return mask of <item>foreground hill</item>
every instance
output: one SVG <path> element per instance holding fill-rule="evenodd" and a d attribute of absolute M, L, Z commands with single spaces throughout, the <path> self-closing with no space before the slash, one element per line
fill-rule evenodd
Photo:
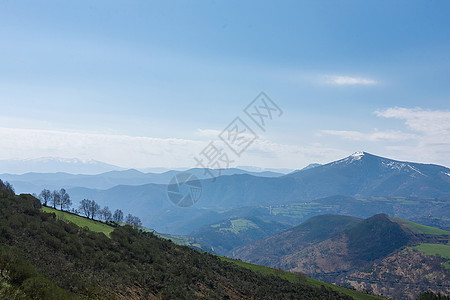
<path fill-rule="evenodd" d="M 235 251 L 237 258 L 247 261 L 296 272 L 301 272 L 318 279 L 343 285 L 348 285 L 361 290 L 371 290 L 376 293 L 400 299 L 417 297 L 421 292 L 428 290 L 449 294 L 450 271 L 449 267 L 450 257 L 446 257 L 449 252 L 450 231 L 426 226 L 399 219 L 391 218 L 384 214 L 379 214 L 365 220 L 341 216 L 328 215 L 315 217 L 294 228 L 279 234 L 240 248 Z"/>
<path fill-rule="evenodd" d="M 352 297 L 355 299 L 367 300 L 372 299 L 380 299 L 382 298 L 359 292 L 353 289 L 348 289 L 343 287 L 330 284 L 307 277 L 302 274 L 288 272 L 259 265 L 247 263 L 240 260 L 229 259 L 225 257 L 219 256 L 220 259 L 251 270 L 263 274 L 279 277 L 294 283 L 301 283 L 306 284 L 309 286 L 320 288 L 323 286 Z M 114 231 L 115 227 L 100 221 L 93 220 L 78 216 L 68 212 L 56 210 L 48 207 L 42 207 L 43 211 L 55 214 L 57 219 L 73 223 L 80 227 L 87 228 L 91 231 L 103 233 L 108 236 Z M 198 244 L 196 240 L 191 237 L 181 236 L 174 236 L 158 233 L 152 230 L 142 227 L 138 229 L 147 232 L 152 232 L 158 236 L 172 241 L 179 245 L 188 246 L 195 249 L 204 248 Z"/>
<path fill-rule="evenodd" d="M 240 299 L 244 298 L 263 299 L 272 299 L 280 297 L 295 299 L 349 299 L 351 298 L 326 288 L 317 288 L 305 283 L 293 283 L 279 277 L 263 275 L 221 260 L 215 256 L 177 245 L 148 233 L 141 233 L 128 226 L 118 227 L 107 236 L 102 233 L 96 233 L 56 218 L 56 214 L 42 213 L 39 201 L 31 196 L 27 195 L 16 196 L 0 191 L 0 263 L 1 274 L 0 297 L 4 299 L 20 299 L 24 298 L 55 299 L 89 298 L 102 299 L 149 299 L 153 298 L 172 299 L 200 298 L 215 299 L 219 298 Z"/>

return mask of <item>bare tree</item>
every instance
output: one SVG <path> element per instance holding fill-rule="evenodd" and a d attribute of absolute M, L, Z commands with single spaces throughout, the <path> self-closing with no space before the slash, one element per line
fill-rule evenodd
<path fill-rule="evenodd" d="M 142 226 L 142 224 L 141 220 L 137 217 L 134 216 L 130 214 L 128 214 L 125 220 L 125 222 L 135 227 Z"/>
<path fill-rule="evenodd" d="M 47 204 L 49 201 L 52 195 L 50 190 L 46 189 L 43 189 L 39 195 L 39 199 L 44 206 L 47 206 Z"/>
<path fill-rule="evenodd" d="M 60 193 L 58 191 L 54 190 L 51 195 L 50 202 L 55 210 L 56 208 L 56 206 L 60 204 L 61 196 L 60 198 Z"/>
<path fill-rule="evenodd" d="M 83 199 L 80 203 L 80 204 L 79 208 L 84 215 L 88 218 L 90 218 L 91 214 L 90 205 L 91 207 L 91 200 L 85 199 Z"/>
<path fill-rule="evenodd" d="M 130 214 L 128 214 L 125 219 L 125 223 L 130 224 L 132 224 L 133 220 L 133 216 Z"/>
<path fill-rule="evenodd" d="M 117 209 L 116 209 L 113 215 L 113 220 L 118 223 L 123 221 L 124 215 L 122 211 L 123 210 Z"/>
<path fill-rule="evenodd" d="M 112 214 L 108 206 L 106 206 L 101 210 L 101 214 L 104 220 L 107 221 L 111 221 L 112 219 Z"/>
<path fill-rule="evenodd" d="M 99 212 L 101 208 L 100 207 L 95 201 L 96 200 L 92 200 L 90 204 L 90 209 L 91 219 L 93 220 L 95 217 Z"/>
<path fill-rule="evenodd" d="M 136 227 L 142 226 L 142 222 L 141 222 L 140 218 L 135 216 L 133 219 L 133 225 Z"/>
<path fill-rule="evenodd" d="M 59 191 L 60 197 L 60 207 L 61 211 L 66 208 L 67 209 L 71 207 L 72 203 L 69 195 L 64 188 L 61 188 L 60 193 Z"/>

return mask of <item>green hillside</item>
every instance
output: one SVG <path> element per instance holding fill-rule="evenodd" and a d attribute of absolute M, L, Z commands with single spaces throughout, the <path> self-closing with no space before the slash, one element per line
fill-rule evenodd
<path fill-rule="evenodd" d="M 381 299 L 381 298 L 356 291 L 337 286 L 293 273 L 263 266 L 249 263 L 224 257 L 220 257 L 221 260 L 227 261 L 259 273 L 276 276 L 289 281 L 293 283 L 306 282 L 310 285 L 319 288 L 323 285 L 332 289 L 350 296 L 356 299 Z M 49 213 L 55 213 L 60 220 L 72 222 L 80 227 L 86 227 L 91 231 L 104 233 L 108 236 L 115 228 L 98 221 L 78 216 L 68 212 L 64 212 L 47 207 L 43 207 L 42 210 Z M 139 230 L 156 234 L 164 238 L 169 239 L 178 244 L 183 245 L 201 248 L 200 244 L 194 242 L 192 238 L 187 236 L 177 236 L 160 234 L 153 230 L 140 226 Z M 249 227 L 256 227 L 256 225 L 250 221 L 245 219 L 231 220 L 236 227 L 250 223 L 254 225 Z M 330 216 L 330 222 L 333 223 L 339 222 L 339 218 L 336 216 Z M 320 216 L 314 219 L 321 219 Z"/>
<path fill-rule="evenodd" d="M 100 232 L 88 231 L 89 225 L 81 227 L 56 214 L 43 212 L 39 201 L 30 195 L 0 194 L 0 269 L 2 276 L 0 280 L 0 299 L 7 299 L 149 299 L 226 299 L 271 299 L 283 297 L 289 299 L 352 299 L 348 296 L 326 288 L 318 288 L 306 282 L 295 283 L 285 279 L 255 272 L 221 260 L 216 256 L 178 245 L 149 233 L 138 231 L 129 226 L 119 226 L 109 233 L 109 238 L 97 227 Z"/>
<path fill-rule="evenodd" d="M 410 221 L 392 217 L 390 219 L 394 221 L 399 223 L 399 224 L 404 226 L 411 230 L 415 233 L 433 235 L 450 235 L 450 231 L 434 227 L 424 225 L 416 223 Z"/>
<path fill-rule="evenodd" d="M 54 213 L 58 219 L 64 221 L 71 222 L 78 226 L 82 228 L 88 228 L 90 231 L 102 233 L 109 237 L 111 232 L 116 228 L 100 221 L 90 219 L 68 212 L 55 209 L 48 207 L 42 207 L 42 211 L 49 213 Z M 138 226 L 138 230 L 145 232 L 152 233 L 159 237 L 164 238 L 170 240 L 179 245 L 187 246 L 195 248 L 200 250 L 203 249 L 202 245 L 197 242 L 194 238 L 186 236 L 181 236 L 165 234 L 161 234 L 151 229 L 142 226 Z M 122 226 L 127 224 L 123 222 L 119 224 Z"/>
<path fill-rule="evenodd" d="M 99 221 L 93 220 L 83 217 L 67 212 L 61 211 L 48 207 L 42 207 L 42 211 L 49 213 L 54 213 L 59 220 L 71 222 L 78 226 L 82 228 L 87 227 L 91 231 L 96 232 L 103 233 L 109 237 L 111 233 L 115 228 L 104 223 Z"/>
<path fill-rule="evenodd" d="M 437 256 L 436 255 L 443 257 L 442 258 L 448 259 L 447 260 L 447 262 L 443 265 L 448 269 L 450 269 L 450 245 L 423 243 L 425 244 L 420 244 L 411 248 L 411 249 L 416 250 L 423 252 L 427 255 Z"/>

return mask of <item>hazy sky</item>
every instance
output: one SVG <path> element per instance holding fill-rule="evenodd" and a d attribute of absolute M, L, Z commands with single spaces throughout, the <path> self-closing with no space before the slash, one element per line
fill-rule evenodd
<path fill-rule="evenodd" d="M 0 159 L 45 157 L 49 156 L 98 160 L 124 167 L 193 167 L 196 163 L 194 159 L 212 141 L 234 160 L 233 165 L 249 165 L 280 168 L 300 168 L 312 162 L 326 163 L 360 150 L 396 159 L 450 165 L 450 1 L 103 1 L 0 1 Z M 238 158 L 217 136 L 238 116 L 259 136 Z M 242 111 L 263 90 L 284 112 L 268 122 L 264 133 Z"/>

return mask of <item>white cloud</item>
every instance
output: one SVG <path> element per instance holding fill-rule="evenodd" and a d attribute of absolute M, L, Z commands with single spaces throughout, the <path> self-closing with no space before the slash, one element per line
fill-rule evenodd
<path fill-rule="evenodd" d="M 367 133 L 351 130 L 323 130 L 318 133 L 320 134 L 336 136 L 348 141 L 369 142 L 375 142 L 373 147 L 380 147 L 385 151 L 385 156 L 402 160 L 450 165 L 450 111 L 442 110 L 428 110 L 420 108 L 410 108 L 394 107 L 374 112 L 378 117 L 402 120 L 404 125 L 396 130 L 374 131 Z"/>
<path fill-rule="evenodd" d="M 198 140 L 171 138 L 159 138 L 136 136 L 90 133 L 54 130 L 4 128 L 0 127 L 0 139 L 2 143 L 0 150 L 0 159 L 20 158 L 21 159 L 47 157 L 60 157 L 86 159 L 93 159 L 120 166 L 130 168 L 163 167 L 173 168 L 182 167 L 194 167 L 196 163 L 193 157 L 199 157 L 199 153 L 212 141 L 225 152 L 229 155 L 233 163 L 230 167 L 238 165 L 247 165 L 278 168 L 301 168 L 312 162 L 326 163 L 349 154 L 340 150 L 318 144 L 302 146 L 275 143 L 261 138 L 257 139 L 239 158 L 217 137 L 218 131 L 208 129 L 196 131 L 203 137 Z"/>
<path fill-rule="evenodd" d="M 393 118 L 403 120 L 409 129 L 428 135 L 450 135 L 450 111 L 434 110 L 426 110 L 419 108 L 409 108 L 396 107 L 374 112 L 378 116 L 386 118 Z"/>
<path fill-rule="evenodd" d="M 395 107 L 375 112 L 377 116 L 402 120 L 408 129 L 415 132 L 417 137 L 413 145 L 405 145 L 400 143 L 396 145 L 389 145 L 386 149 L 402 154 L 405 158 L 412 157 L 419 161 L 426 162 L 431 162 L 446 165 L 450 165 L 450 111 L 442 110 L 428 110 L 420 108 L 409 108 Z"/>
<path fill-rule="evenodd" d="M 340 149 L 335 148 L 316 143 L 312 144 L 299 145 L 275 143 L 269 140 L 260 138 L 255 141 L 243 154 L 241 158 L 239 158 L 239 164 L 242 165 L 242 160 L 247 165 L 272 167 L 277 168 L 286 168 L 297 169 L 302 168 L 312 163 L 327 163 L 339 159 L 348 155 L 349 153 Z"/>
<path fill-rule="evenodd" d="M 377 81 L 369 78 L 356 77 L 344 76 L 326 76 L 326 80 L 325 78 L 327 84 L 336 85 L 374 85 L 378 83 Z"/>
<path fill-rule="evenodd" d="M 416 136 L 413 134 L 407 134 L 403 132 L 399 131 L 376 131 L 369 133 L 364 133 L 357 131 L 333 130 L 321 130 L 320 133 L 330 135 L 337 136 L 347 140 L 358 141 L 401 141 L 415 138 Z"/>
<path fill-rule="evenodd" d="M 0 154 L 1 159 L 19 158 L 58 157 L 74 157 L 82 159 L 93 159 L 126 167 L 138 167 L 159 166 L 176 167 L 192 165 L 194 154 L 200 151 L 204 146 L 204 142 L 192 140 L 172 138 L 163 139 L 159 138 L 119 135 L 90 133 L 50 130 L 0 128 L 0 136 L 2 143 Z"/>

